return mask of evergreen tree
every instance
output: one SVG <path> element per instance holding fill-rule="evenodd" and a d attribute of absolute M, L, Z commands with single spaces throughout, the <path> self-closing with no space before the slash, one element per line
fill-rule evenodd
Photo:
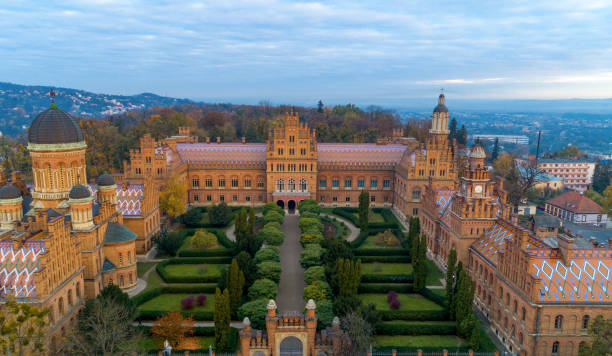
<path fill-rule="evenodd" d="M 472 306 L 474 294 L 475 287 L 475 283 L 471 279 L 466 271 L 462 269 L 457 275 L 457 286 L 456 307 L 455 316 L 457 321 L 458 327 L 472 312 Z"/>
<path fill-rule="evenodd" d="M 215 293 L 214 327 L 215 331 L 215 350 L 218 352 L 226 350 L 229 346 L 230 330 L 230 305 L 228 288 L 222 292 L 218 287 Z"/>
<path fill-rule="evenodd" d="M 459 261 L 455 270 L 455 282 L 453 285 L 453 289 L 452 293 L 453 295 L 453 299 L 449 301 L 449 316 L 450 320 L 456 320 L 456 307 L 457 303 L 458 285 L 458 277 L 463 269 L 463 265 L 461 261 Z"/>
<path fill-rule="evenodd" d="M 457 138 L 457 120 L 453 117 L 450 122 L 449 125 L 449 131 L 450 131 L 449 135 L 449 139 L 452 139 L 450 140 Z"/>
<path fill-rule="evenodd" d="M 492 152 L 491 159 L 493 162 L 498 159 L 499 153 L 499 140 L 500 139 L 496 138 L 494 144 L 493 150 Z"/>
<path fill-rule="evenodd" d="M 418 241 L 418 245 L 416 249 L 416 260 L 413 258 L 414 287 L 414 291 L 419 291 L 425 288 L 426 282 L 427 271 L 426 260 L 426 238 L 423 234 L 421 237 L 416 239 Z"/>
<path fill-rule="evenodd" d="M 227 285 L 229 290 L 230 306 L 230 315 L 234 317 L 236 316 L 240 303 L 243 292 L 245 282 L 245 278 L 244 274 L 240 269 L 236 259 L 232 259 L 230 270 L 228 276 L 228 281 Z"/>
<path fill-rule="evenodd" d="M 323 103 L 321 100 L 319 100 L 317 106 L 317 112 L 322 113 L 323 113 L 324 104 Z"/>
<path fill-rule="evenodd" d="M 368 226 L 369 202 L 370 199 L 369 194 L 366 190 L 362 190 L 359 196 L 359 222 L 361 230 L 367 230 Z"/>
<path fill-rule="evenodd" d="M 358 291 L 358 287 L 360 282 L 361 276 L 361 259 L 356 262 L 347 259 L 339 259 L 337 266 L 337 277 L 338 283 L 339 295 L 343 297 L 347 297 L 356 296 Z"/>
<path fill-rule="evenodd" d="M 466 145 L 468 140 L 468 135 L 467 130 L 463 124 L 457 134 L 457 143 L 464 145 Z"/>
<path fill-rule="evenodd" d="M 455 274 L 457 258 L 456 249 L 451 249 L 448 256 L 447 261 L 446 284 L 446 291 L 447 301 L 446 308 L 450 316 L 450 306 L 453 304 L 452 301 L 454 297 L 453 290 L 454 292 L 454 286 Z"/>

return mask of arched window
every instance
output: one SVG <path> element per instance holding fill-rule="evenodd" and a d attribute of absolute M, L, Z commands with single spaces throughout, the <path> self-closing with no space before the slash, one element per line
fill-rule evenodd
<path fill-rule="evenodd" d="M 513 303 L 513 313 L 515 313 L 516 314 L 518 309 L 518 305 L 516 300 L 514 300 Z"/>
<path fill-rule="evenodd" d="M 521 320 L 524 321 L 525 321 L 526 315 L 526 309 L 523 307 L 521 311 Z"/>
<path fill-rule="evenodd" d="M 512 325 L 511 330 L 511 339 L 513 339 L 514 341 L 515 337 L 515 327 L 516 326 Z"/>
<path fill-rule="evenodd" d="M 554 324 L 554 328 L 557 330 L 561 330 L 563 325 L 563 316 L 561 315 L 557 315 L 555 318 Z"/>
<path fill-rule="evenodd" d="M 296 186 L 295 179 L 291 178 L 290 180 L 289 178 L 288 185 L 288 190 L 291 191 L 295 191 Z"/>
<path fill-rule="evenodd" d="M 73 306 L 73 303 L 72 290 L 68 290 L 67 296 L 68 302 L 68 306 Z"/>
<path fill-rule="evenodd" d="M 584 315 L 582 319 L 582 329 L 584 330 L 588 329 L 589 322 L 590 320 L 590 316 L 588 315 Z"/>
<path fill-rule="evenodd" d="M 81 297 L 80 286 L 80 282 L 77 282 L 75 290 L 76 292 L 76 297 L 79 298 Z"/>
<path fill-rule="evenodd" d="M 303 191 L 307 191 L 307 183 L 306 179 L 302 178 L 300 181 L 300 190 Z"/>
<path fill-rule="evenodd" d="M 120 275 L 120 286 L 123 287 L 124 285 L 124 279 L 123 275 Z"/>
<path fill-rule="evenodd" d="M 59 314 L 60 316 L 64 314 L 64 302 L 63 297 L 60 297 L 58 301 L 58 308 Z"/>
<path fill-rule="evenodd" d="M 522 347 L 523 343 L 523 334 L 521 333 L 519 333 L 519 345 L 521 345 Z"/>
<path fill-rule="evenodd" d="M 49 312 L 48 314 L 49 324 L 53 325 L 55 322 L 55 318 L 53 306 L 49 306 Z"/>
<path fill-rule="evenodd" d="M 284 191 L 284 181 L 283 179 L 279 179 L 277 182 L 277 191 Z"/>
<path fill-rule="evenodd" d="M 559 353 L 559 347 L 560 345 L 558 341 L 555 341 L 552 346 L 552 354 L 554 355 L 558 355 Z"/>

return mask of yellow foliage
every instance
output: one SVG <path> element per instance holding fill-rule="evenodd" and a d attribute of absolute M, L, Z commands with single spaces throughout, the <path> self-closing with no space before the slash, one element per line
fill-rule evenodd
<path fill-rule="evenodd" d="M 174 218 L 185 213 L 186 211 L 186 194 L 187 188 L 185 183 L 180 180 L 177 176 L 173 176 L 166 184 L 165 188 L 160 193 L 160 207 L 164 213 Z"/>

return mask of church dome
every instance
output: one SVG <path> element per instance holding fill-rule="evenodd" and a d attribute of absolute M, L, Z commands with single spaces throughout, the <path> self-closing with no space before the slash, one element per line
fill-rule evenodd
<path fill-rule="evenodd" d="M 435 107 L 433 112 L 436 113 L 448 113 L 448 110 L 446 106 L 445 105 L 445 98 L 444 94 L 440 94 L 439 96 L 438 105 Z"/>
<path fill-rule="evenodd" d="M 20 192 L 15 186 L 11 185 L 6 185 L 0 188 L 0 199 L 15 199 L 21 197 L 21 193 Z"/>
<path fill-rule="evenodd" d="M 108 174 L 109 173 L 105 173 L 101 175 L 96 179 L 96 184 L 99 186 L 110 186 L 115 185 L 115 181 L 112 175 Z"/>
<path fill-rule="evenodd" d="M 471 151 L 469 157 L 472 158 L 476 158 L 481 159 L 486 158 L 486 154 L 483 148 L 479 145 L 475 146 L 474 146 Z"/>
<path fill-rule="evenodd" d="M 74 186 L 73 186 L 69 193 L 69 198 L 72 199 L 82 199 L 89 198 L 91 195 L 90 189 L 85 186 L 81 185 L 76 185 Z"/>
<path fill-rule="evenodd" d="M 83 141 L 83 137 L 81 129 L 75 121 L 70 115 L 58 108 L 56 104 L 52 103 L 50 108 L 39 114 L 33 121 L 28 131 L 28 142 L 34 144 L 51 144 L 74 143 Z"/>

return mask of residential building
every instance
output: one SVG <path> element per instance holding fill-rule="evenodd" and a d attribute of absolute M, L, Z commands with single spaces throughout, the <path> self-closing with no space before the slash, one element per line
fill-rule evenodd
<path fill-rule="evenodd" d="M 569 191 L 546 201 L 545 206 L 545 212 L 564 220 L 579 224 L 591 224 L 596 225 L 605 224 L 607 220 L 607 214 L 602 212 L 602 207 L 589 198 L 575 191 Z"/>
<path fill-rule="evenodd" d="M 557 177 L 562 178 L 564 183 L 565 187 L 580 192 L 585 192 L 592 183 L 593 176 L 596 164 L 594 160 L 580 159 L 540 159 L 538 162 L 538 169 L 550 175 Z"/>

